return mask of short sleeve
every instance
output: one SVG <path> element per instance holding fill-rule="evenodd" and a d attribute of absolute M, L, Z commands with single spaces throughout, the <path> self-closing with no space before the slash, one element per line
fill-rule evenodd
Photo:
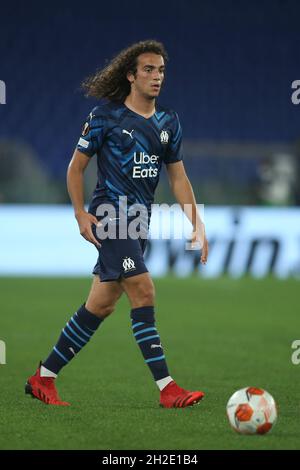
<path fill-rule="evenodd" d="M 105 132 L 105 118 L 97 113 L 94 109 L 89 115 L 84 123 L 80 137 L 76 148 L 81 152 L 91 157 L 101 149 L 103 143 Z"/>
<path fill-rule="evenodd" d="M 166 152 L 164 160 L 165 164 L 174 163 L 183 160 L 182 137 L 182 130 L 178 115 L 174 111 L 174 115 L 170 141 Z"/>

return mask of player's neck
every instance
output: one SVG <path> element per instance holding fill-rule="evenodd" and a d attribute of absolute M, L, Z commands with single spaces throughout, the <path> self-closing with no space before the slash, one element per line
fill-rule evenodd
<path fill-rule="evenodd" d="M 124 103 L 128 108 L 136 113 L 141 115 L 146 118 L 148 118 L 152 116 L 155 112 L 155 99 L 150 100 L 142 96 L 138 96 L 132 93 L 128 95 L 124 102 Z"/>

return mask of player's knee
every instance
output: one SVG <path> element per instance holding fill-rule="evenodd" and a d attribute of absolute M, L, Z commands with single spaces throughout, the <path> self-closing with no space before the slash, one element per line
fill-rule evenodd
<path fill-rule="evenodd" d="M 116 306 L 112 304 L 102 305 L 98 304 L 100 305 L 94 305 L 91 311 L 93 314 L 100 318 L 105 318 L 109 316 L 109 315 L 113 313 L 115 307 Z"/>

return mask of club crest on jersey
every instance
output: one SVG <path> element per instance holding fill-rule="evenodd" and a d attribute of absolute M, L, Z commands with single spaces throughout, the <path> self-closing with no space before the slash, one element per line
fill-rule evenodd
<path fill-rule="evenodd" d="M 89 130 L 89 124 L 90 123 L 86 122 L 83 127 L 82 130 L 82 136 L 86 136 L 88 134 Z"/>
<path fill-rule="evenodd" d="M 129 257 L 127 257 L 123 259 L 123 268 L 125 273 L 136 269 L 134 261 Z"/>
<path fill-rule="evenodd" d="M 162 130 L 162 133 L 161 131 L 160 137 L 161 143 L 166 144 L 168 143 L 169 139 L 169 135 L 167 131 L 166 130 Z"/>

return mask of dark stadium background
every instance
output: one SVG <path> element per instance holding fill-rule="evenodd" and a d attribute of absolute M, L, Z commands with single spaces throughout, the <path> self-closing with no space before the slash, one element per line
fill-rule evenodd
<path fill-rule="evenodd" d="M 300 334 L 299 310 L 300 240 L 300 106 L 292 102 L 293 82 L 300 79 L 300 3 L 295 0 L 224 0 L 143 2 L 145 1 L 4 2 L 0 6 L 0 80 L 6 84 L 6 104 L 0 104 L 0 338 L 6 345 L 6 361 L 0 365 L 2 431 L 0 435 L 0 449 L 223 449 L 294 449 L 299 448 L 299 404 L 294 403 L 299 389 L 299 365 L 291 361 L 292 344 Z M 80 237 L 73 219 L 64 217 L 71 214 L 65 180 L 67 167 L 86 117 L 96 102 L 85 98 L 80 88 L 81 81 L 131 43 L 149 38 L 163 41 L 169 54 L 165 87 L 160 98 L 161 104 L 176 110 L 180 117 L 184 134 L 185 165 L 199 202 L 207 208 L 207 230 L 211 248 L 211 264 L 198 270 L 197 259 L 178 251 L 177 246 L 166 241 L 166 267 L 160 270 L 154 257 L 151 266 L 156 274 L 158 316 L 172 369 L 182 385 L 191 388 L 199 385 L 207 391 L 207 400 L 197 408 L 182 414 L 177 410 L 161 414 L 156 405 L 157 393 L 130 337 L 128 305 L 123 298 L 115 315 L 95 342 L 61 375 L 60 393 L 74 404 L 73 410 L 51 410 L 23 397 L 23 383 L 55 341 L 60 328 L 86 296 L 92 276 L 80 278 L 80 253 L 95 254 Z M 234 391 L 249 384 L 265 388 L 273 394 L 279 405 L 280 420 L 271 435 L 252 439 L 232 434 L 224 413 L 226 402 Z M 164 173 L 157 194 L 157 202 L 174 202 Z M 95 183 L 95 165 L 94 161 L 87 170 L 86 197 L 87 202 Z M 69 242 L 72 261 L 68 271 L 59 269 Z M 49 224 L 63 224 L 49 232 L 43 232 L 45 217 L 51 216 Z M 45 271 L 38 269 L 46 259 L 49 264 Z M 88 405 L 84 399 L 88 392 L 92 396 Z M 49 424 L 41 432 L 41 421 Z M 163 252 L 158 245 L 158 260 Z"/>
<path fill-rule="evenodd" d="M 259 165 L 276 148 L 299 154 L 299 108 L 291 103 L 291 84 L 299 75 L 299 2 L 290 0 L 204 1 L 146 3 L 134 0 L 129 2 L 122 1 L 81 3 L 77 2 L 6 2 L 1 4 L 0 55 L 0 79 L 7 83 L 7 106 L 0 108 L 1 125 L 0 129 L 1 147 L 7 161 L 1 163 L 1 190 L 0 197 L 3 202 L 67 202 L 68 198 L 64 187 L 66 168 L 84 120 L 94 103 L 84 98 L 79 88 L 83 79 L 105 63 L 122 48 L 140 39 L 156 38 L 164 42 L 170 56 L 165 89 L 161 97 L 162 104 L 177 110 L 181 118 L 186 144 L 186 164 L 199 196 L 206 203 L 216 204 L 261 203 Z M 8 163 L 18 153 L 21 145 L 33 165 L 39 165 L 41 176 L 50 183 L 37 192 L 29 175 L 18 174 L 21 170 Z M 291 195 L 291 203 L 300 204 L 299 190 Z M 30 188 L 21 188 L 23 177 L 30 179 Z M 221 143 L 234 146 L 225 149 L 226 155 L 218 156 L 222 151 Z M 236 189 L 232 195 L 232 183 Z M 8 181 L 15 183 L 7 187 Z M 198 147 L 195 155 L 194 144 Z"/>

